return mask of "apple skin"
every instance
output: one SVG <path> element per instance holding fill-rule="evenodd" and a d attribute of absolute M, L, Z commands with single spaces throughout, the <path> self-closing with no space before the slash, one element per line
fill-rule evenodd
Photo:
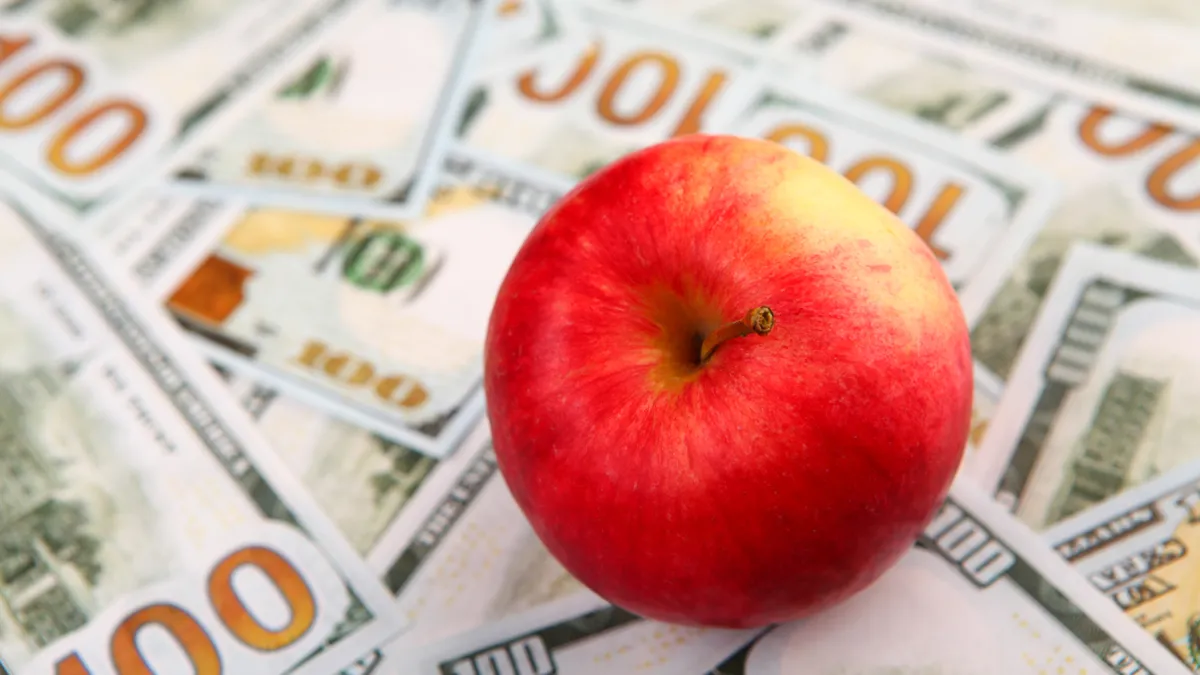
<path fill-rule="evenodd" d="M 841 601 L 871 584 L 909 549 L 944 498 L 962 458 L 971 418 L 972 374 L 968 330 L 955 293 L 929 247 L 894 215 L 826 166 L 772 142 L 729 136 L 690 135 L 638 150 L 593 173 L 545 213 L 519 250 L 499 290 L 489 322 L 484 357 L 487 412 L 499 468 L 513 496 L 546 548 L 581 582 L 608 601 L 644 617 L 678 624 L 746 628 L 801 618 Z M 764 304 L 777 319 L 770 334 L 730 338 L 698 366 L 698 338 Z"/>

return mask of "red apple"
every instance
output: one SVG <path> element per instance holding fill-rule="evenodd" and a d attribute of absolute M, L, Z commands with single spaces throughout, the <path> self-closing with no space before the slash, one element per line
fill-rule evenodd
<path fill-rule="evenodd" d="M 799 618 L 844 599 L 872 583 L 909 548 L 946 494 L 963 454 L 970 421 L 972 376 L 968 330 L 955 293 L 929 247 L 889 211 L 826 166 L 770 141 L 693 134 L 628 154 L 580 183 L 545 214 L 520 249 L 499 291 L 489 323 L 484 355 L 487 410 L 499 467 L 513 495 L 547 549 L 579 580 L 607 600 L 642 616 L 682 624 L 748 628 Z M 758 307 L 758 323 L 753 329 L 742 323 Z"/>

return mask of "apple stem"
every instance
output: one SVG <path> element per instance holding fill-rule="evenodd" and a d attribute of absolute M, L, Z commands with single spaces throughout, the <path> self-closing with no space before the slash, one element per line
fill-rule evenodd
<path fill-rule="evenodd" d="M 717 347 L 724 342 L 730 339 L 756 333 L 760 335 L 767 335 L 775 325 L 775 317 L 771 309 L 765 306 L 760 306 L 749 310 L 743 318 L 725 325 L 712 332 L 703 340 L 700 350 L 700 363 L 705 363 Z"/>

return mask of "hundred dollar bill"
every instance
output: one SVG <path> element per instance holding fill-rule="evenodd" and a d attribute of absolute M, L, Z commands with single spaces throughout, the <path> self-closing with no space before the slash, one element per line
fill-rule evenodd
<path fill-rule="evenodd" d="M 793 18 L 768 41 L 767 52 L 780 57 L 794 58 L 805 73 L 829 86 L 948 129 L 965 138 L 987 142 L 1027 121 L 1062 94 L 1028 79 L 1022 79 L 992 68 L 980 60 L 969 60 L 920 34 L 866 13 L 829 3 L 810 0 L 808 11 Z"/>
<path fill-rule="evenodd" d="M 79 214 L 96 214 L 133 185 L 143 183 L 180 151 L 180 146 L 231 111 L 284 64 L 294 49 L 319 35 L 324 23 L 358 0 L 182 0 L 174 2 L 111 3 L 98 1 L 11 0 L 0 3 L 0 127 L 0 168 Z"/>
<path fill-rule="evenodd" d="M 397 597 L 398 605 L 412 627 L 403 634 L 407 639 L 383 644 L 361 655 L 342 675 L 365 675 L 372 672 L 407 673 L 414 652 L 430 643 L 581 594 L 591 594 L 546 551 L 511 496 L 497 467 L 485 421 L 464 442 L 462 447 L 426 479 L 397 522 L 368 559 Z"/>
<path fill-rule="evenodd" d="M 149 207 L 142 214 L 176 214 L 172 221 L 137 220 L 111 233 L 110 245 L 123 249 L 122 259 L 152 296 L 162 300 L 210 360 L 395 442 L 434 457 L 444 457 L 459 443 L 483 409 L 482 346 L 492 302 L 513 256 L 543 211 L 569 189 L 570 183 L 477 154 L 450 153 L 443 163 L 437 188 L 422 218 L 408 221 L 380 221 L 360 217 L 263 208 L 199 200 L 181 211 L 169 201 Z"/>
<path fill-rule="evenodd" d="M 956 675 L 1009 675 L 1059 673 L 1160 674 L 1186 672 L 1167 652 L 1126 619 L 1023 528 L 972 486 L 959 481 L 913 550 L 871 587 L 840 605 L 805 620 L 774 627 L 738 651 L 706 675 L 841 675 L 845 673 L 952 673 Z"/>
<path fill-rule="evenodd" d="M 700 131 L 707 116 L 736 101 L 743 92 L 742 75 L 757 65 L 757 52 L 673 25 L 663 25 L 634 10 L 582 1 L 571 4 L 578 23 L 586 28 L 530 54 L 480 71 L 459 135 L 461 144 L 576 180 L 634 150 L 673 137 Z"/>
<path fill-rule="evenodd" d="M 1200 92 L 1195 83 L 1200 71 L 1200 5 L 1189 0 L 1058 0 L 1050 4 L 1037 0 L 957 0 L 963 9 L 958 12 L 970 15 L 970 25 L 980 23 L 995 35 L 1006 38 L 1015 33 L 1026 40 L 1035 36 L 1042 45 L 1051 45 L 1056 55 L 1082 55 L 1084 64 L 1096 62 L 1115 64 L 1122 71 L 1146 74 L 1147 80 L 1122 83 L 1116 93 L 1097 90 L 1095 98 L 1111 100 L 1131 112 L 1137 111 L 1169 121 L 1177 119 L 1169 112 L 1159 112 L 1155 106 L 1140 110 L 1136 98 L 1145 96 L 1175 98 L 1179 92 Z M 1195 98 L 1182 102 L 1185 107 L 1177 121 L 1184 126 L 1195 128 Z M 1153 90 L 1159 81 L 1167 83 L 1177 89 Z M 994 45 L 979 46 L 985 52 L 996 49 Z M 1136 100 L 1126 104 L 1130 96 Z"/>
<path fill-rule="evenodd" d="M 1000 477 L 997 498 L 1015 505 L 1016 516 L 1037 530 L 1043 528 L 1200 456 L 1200 419 L 1195 415 L 1200 398 L 1200 314 L 1200 272 L 1090 245 L 1077 243 L 1056 276 L 979 451 L 975 474 Z"/>
<path fill-rule="evenodd" d="M 1155 0 L 1148 2 L 1137 0 L 1056 0 L 1050 7 L 1037 0 L 1008 0 L 1015 5 L 1019 5 L 1022 11 L 1038 13 L 1032 15 L 1039 22 L 1054 26 L 1055 22 L 1074 19 L 1082 14 L 1096 14 L 1125 22 L 1138 22 L 1134 30 L 1156 30 L 1163 25 L 1173 25 L 1192 30 L 1200 29 L 1200 6 L 1189 0 Z M 1085 41 L 1085 46 L 1092 46 Z"/>
<path fill-rule="evenodd" d="M 1040 30 L 1059 28 L 1058 22 L 1090 18 L 1096 16 L 1106 17 L 1127 22 L 1139 22 L 1133 30 L 1141 30 L 1147 27 L 1156 28 L 1161 25 L 1173 25 L 1200 30 L 1200 7 L 1189 0 L 1152 0 L 1148 2 L 1141 0 L 1057 0 L 1053 3 L 1044 3 L 1039 0 L 1007 0 L 998 3 L 994 1 L 990 3 L 979 3 L 980 9 L 1014 20 L 1028 21 L 1035 24 Z M 1084 26 L 1062 28 L 1074 28 L 1076 32 L 1071 37 L 1081 34 Z M 1084 48 L 1093 46 L 1084 41 Z"/>
<path fill-rule="evenodd" d="M 493 63 L 507 61 L 561 39 L 565 34 L 582 29 L 569 9 L 571 0 L 517 0 L 499 0 L 495 10 L 496 20 L 489 29 L 485 30 L 481 39 L 485 41 L 479 63 Z"/>
<path fill-rule="evenodd" d="M 228 385 L 288 467 L 298 476 L 317 502 L 398 599 L 409 629 L 420 628 L 413 638 L 424 640 L 455 633 L 561 597 L 582 587 L 546 552 L 513 500 L 495 463 L 485 423 L 446 460 L 437 460 L 330 417 L 280 393 L 225 371 Z"/>
<path fill-rule="evenodd" d="M 96 224 L 88 232 L 92 239 L 100 242 L 105 253 L 117 259 L 122 266 L 131 267 L 133 263 L 161 245 L 160 240 L 166 229 L 181 243 L 193 240 L 198 229 L 203 229 L 205 223 L 217 213 L 236 208 L 233 204 L 226 205 L 217 200 L 196 198 L 160 190 L 148 190 L 125 200 L 126 204 L 119 217 L 109 218 Z M 188 224 L 185 228 L 178 225 L 179 220 L 186 220 Z M 175 224 L 174 228 L 164 228 L 163 223 Z"/>
<path fill-rule="evenodd" d="M 433 189 L 463 102 L 487 10 L 495 10 L 493 0 L 363 0 L 352 12 L 323 34 L 318 44 L 292 60 L 266 100 L 236 122 L 204 138 L 203 148 L 172 168 L 173 188 L 204 196 L 239 198 L 249 203 L 375 218 L 404 218 L 418 216 Z"/>
<path fill-rule="evenodd" d="M 254 421 L 277 455 L 300 481 L 358 554 L 365 558 L 420 490 L 435 482 L 446 463 L 331 416 L 296 399 L 222 368 L 216 368 L 237 400 Z"/>
<path fill-rule="evenodd" d="M 1193 559 L 1200 546 L 1200 462 L 1191 462 L 1056 524 L 1044 533 L 1044 540 L 1101 591 L 1190 668 L 1200 673 L 1200 561 Z"/>
<path fill-rule="evenodd" d="M 610 604 L 586 589 L 567 597 L 428 645 L 405 633 L 388 647 L 395 661 L 404 665 L 402 672 L 413 675 L 491 675 L 500 673 L 562 675 L 608 675 L 616 673 L 645 673 L 649 675 L 693 675 L 707 671 L 762 630 L 740 630 L 688 627 L 647 620 Z"/>
<path fill-rule="evenodd" d="M 742 0 L 607 0 L 613 5 L 631 5 L 644 12 L 658 21 L 686 21 L 697 27 L 721 32 L 753 41 L 762 41 L 770 38 L 785 25 L 811 8 L 812 0 L 756 0 L 749 2 Z"/>
<path fill-rule="evenodd" d="M 820 3 L 848 7 L 921 34 L 947 49 L 970 59 L 986 61 L 999 70 L 1030 79 L 1081 98 L 1100 101 L 1137 115 L 1190 128 L 1200 128 L 1200 32 L 1193 26 L 1181 26 L 1172 21 L 1147 18 L 1138 9 L 1111 14 L 1070 8 L 1054 3 L 1038 3 L 997 0 L 813 0 Z M 1128 0 L 1126 6 L 1155 4 Z"/>
<path fill-rule="evenodd" d="M 745 106 L 729 119 L 713 119 L 712 129 L 782 143 L 835 169 L 893 212 L 920 235 L 940 261 L 954 287 L 960 291 L 988 258 L 1026 249 L 1059 197 L 1053 179 L 983 144 L 969 142 L 932 124 L 924 124 L 875 104 L 864 103 L 818 83 L 792 84 L 784 77 L 769 77 L 769 73 L 783 74 L 782 67 L 768 68 Z"/>
<path fill-rule="evenodd" d="M 423 627 L 418 639 L 458 632 L 570 593 L 581 586 L 561 568 L 538 542 L 505 488 L 490 453 L 484 456 L 478 432 L 446 460 L 434 459 L 325 414 L 278 392 L 219 367 L 215 368 L 287 466 L 296 475 L 363 558 L 381 544 L 376 572 L 408 604 L 399 608 Z M 385 644 L 360 655 L 338 675 L 363 675 L 394 670 L 397 654 Z M 520 545 L 515 562 L 528 568 L 507 567 L 508 576 L 498 581 L 487 574 L 494 564 L 496 543 Z M 454 519 L 433 543 L 427 540 L 439 519 L 448 518 L 454 505 L 471 509 L 474 515 Z M 458 565 L 419 577 L 415 570 L 444 567 L 448 561 Z M 472 600 L 490 604 L 473 612 Z M 458 502 L 467 486 L 466 503 Z"/>
<path fill-rule="evenodd" d="M 956 675 L 1009 675 L 1053 673 L 1170 674 L 1188 671 L 1028 531 L 965 480 L 958 481 L 914 548 L 872 586 L 846 601 L 809 618 L 772 627 L 767 631 L 702 630 L 657 624 L 580 595 L 563 601 L 563 609 L 548 604 L 540 610 L 549 616 L 540 620 L 531 614 L 448 640 L 412 658 L 422 666 L 405 671 L 423 675 L 481 675 L 500 672 L 581 675 L 647 671 L 654 673 L 709 673 L 713 675 L 840 675 L 848 673 L 952 673 Z M 407 633 L 396 644 L 410 643 Z"/>
<path fill-rule="evenodd" d="M 1187 181 L 1188 169 L 1200 159 L 1200 140 L 1162 124 L 1140 120 L 1091 102 L 1067 97 L 916 36 L 847 10 L 828 8 L 782 31 L 773 47 L 782 54 L 800 55 L 812 65 L 811 72 L 823 82 L 895 110 L 954 130 L 966 137 L 983 140 L 1059 179 L 1062 198 L 1037 236 L 1026 248 L 1015 247 L 993 254 L 959 295 L 965 311 L 973 319 L 971 339 L 976 365 L 976 435 L 981 435 L 988 418 L 985 408 L 994 408 L 1067 249 L 1075 241 L 1089 241 L 1192 267 L 1200 260 L 1200 234 L 1191 224 L 1200 208 L 1200 198 Z M 992 488 L 1000 476 L 980 476 Z"/>
<path fill-rule="evenodd" d="M 129 279 L 100 270 L 114 264 L 84 251 L 67 234 L 71 224 L 53 221 L 54 204 L 16 183 L 0 183 L 0 421 L 5 439 L 0 456 L 6 478 L 0 490 L 4 505 L 0 541 L 0 672 L 65 673 L 207 671 L 217 662 L 231 672 L 326 673 L 404 627 L 385 589 L 279 461 L 158 308 L 143 304 Z"/>
<path fill-rule="evenodd" d="M 475 628 L 568 595 L 584 588 L 544 547 L 513 498 L 499 470 L 486 421 L 482 421 L 451 459 L 455 466 L 422 491 L 366 559 L 371 568 L 379 572 L 386 586 L 396 595 L 398 606 L 410 628 L 405 635 L 420 644 Z"/>

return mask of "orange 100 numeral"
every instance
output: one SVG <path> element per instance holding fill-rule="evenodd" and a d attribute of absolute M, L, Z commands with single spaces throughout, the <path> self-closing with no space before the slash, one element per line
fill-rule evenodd
<path fill-rule="evenodd" d="M 624 58 L 607 77 L 595 103 L 597 114 L 609 123 L 620 126 L 636 126 L 652 121 L 674 97 L 679 86 L 681 69 L 677 60 L 668 54 L 657 51 L 638 51 Z M 544 91 L 537 87 L 535 71 L 524 73 L 518 80 L 518 90 L 525 99 L 539 103 L 554 103 L 568 98 L 591 77 L 599 60 L 602 48 L 599 42 L 592 44 L 583 54 L 575 69 L 565 83 L 556 90 Z M 688 108 L 669 135 L 672 137 L 694 133 L 700 129 L 700 119 L 726 81 L 727 75 L 721 71 L 710 72 L 704 83 L 694 95 Z M 622 113 L 616 109 L 616 99 L 630 78 L 642 70 L 658 71 L 658 87 L 639 109 L 629 113 Z"/>
<path fill-rule="evenodd" d="M 325 181 L 344 189 L 372 189 L 382 180 L 382 171 L 372 163 L 347 162 L 339 164 L 327 164 L 318 158 L 261 152 L 252 152 L 246 166 L 247 175 L 257 178 L 265 178 L 308 183 Z"/>
<path fill-rule="evenodd" d="M 313 594 L 298 571 L 276 551 L 252 545 L 238 550 L 223 558 L 213 569 L 208 580 L 208 595 L 216 614 L 227 631 L 240 642 L 256 650 L 266 652 L 277 651 L 296 643 L 315 623 L 316 606 Z M 209 632 L 185 609 L 169 603 L 158 603 L 131 612 L 113 631 L 110 641 L 112 663 L 118 675 L 152 675 L 154 671 L 141 652 L 137 640 L 141 629 L 155 625 L 169 634 L 189 661 L 195 675 L 220 675 L 223 671 L 221 655 Z M 287 603 L 291 620 L 277 631 L 263 626 L 245 606 L 232 583 L 233 572 L 246 565 L 256 567 L 269 579 Z M 54 675 L 91 675 L 91 671 L 76 652 L 56 663 Z"/>
<path fill-rule="evenodd" d="M 891 191 L 883 202 L 884 206 L 897 215 L 909 200 L 913 182 L 912 171 L 903 163 L 893 158 L 880 156 L 869 156 L 856 162 L 842 173 L 847 179 L 857 184 L 865 177 L 876 171 L 886 172 L 891 179 Z M 949 253 L 932 242 L 932 237 L 961 198 L 965 190 L 960 183 L 950 182 L 942 187 L 913 229 L 927 244 L 938 259 L 943 260 L 949 258 Z M 795 137 L 803 137 L 808 143 L 808 154 L 817 161 L 826 163 L 828 154 L 829 142 L 823 133 L 803 123 L 782 124 L 766 134 L 765 139 L 782 144 Z"/>
<path fill-rule="evenodd" d="M 355 389 L 369 388 L 382 402 L 404 409 L 414 409 L 424 404 L 429 398 L 429 393 L 420 383 L 411 378 L 400 375 L 382 375 L 371 362 L 350 353 L 337 351 L 319 340 L 310 340 L 304 344 L 295 362 L 311 370 L 322 373 L 331 380 Z"/>
<path fill-rule="evenodd" d="M 1104 107 L 1092 107 L 1079 123 L 1078 134 L 1084 145 L 1101 156 L 1117 158 L 1128 157 L 1157 146 L 1165 138 L 1171 137 L 1175 129 L 1164 124 L 1146 124 L 1140 132 L 1121 139 L 1105 139 L 1101 130 L 1114 114 L 1112 110 Z M 1189 211 L 1200 210 L 1200 189 L 1195 194 L 1179 196 L 1170 190 L 1170 181 L 1186 167 L 1195 166 L 1200 156 L 1200 138 L 1190 138 L 1173 153 L 1154 167 L 1146 178 L 1145 188 L 1150 197 L 1163 207 L 1173 211 Z"/>
<path fill-rule="evenodd" d="M 140 106 L 126 99 L 111 99 L 91 104 L 63 124 L 51 137 L 46 147 L 46 159 L 50 166 L 66 176 L 86 177 L 104 168 L 128 152 L 146 129 L 148 115 Z M 38 127 L 78 96 L 86 81 L 86 75 L 78 64 L 59 58 L 45 58 L 27 64 L 19 70 L 0 79 L 0 133 L 21 131 Z M 123 131 L 85 157 L 73 158 L 70 152 L 83 133 L 115 117 L 125 120 Z M 0 35 L 0 66 L 13 57 L 32 47 L 34 38 L 23 35 Z M 41 83 L 44 93 L 24 112 L 14 113 L 8 108 L 14 96 L 37 88 Z M 47 80 L 58 80 L 58 86 L 48 91 L 43 88 Z"/>

